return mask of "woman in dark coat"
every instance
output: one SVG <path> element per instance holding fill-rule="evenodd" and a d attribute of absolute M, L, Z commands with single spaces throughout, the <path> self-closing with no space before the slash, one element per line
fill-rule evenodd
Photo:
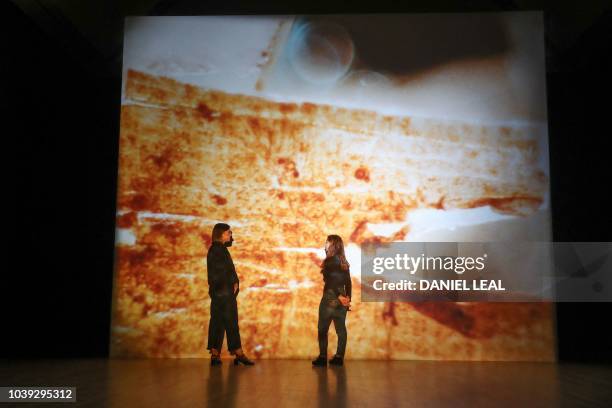
<path fill-rule="evenodd" d="M 208 344 L 207 348 L 211 354 L 211 366 L 221 365 L 220 353 L 225 333 L 227 333 L 228 349 L 235 357 L 234 364 L 252 365 L 255 363 L 247 358 L 242 349 L 238 321 L 238 311 L 236 298 L 239 292 L 239 281 L 231 255 L 227 248 L 231 246 L 233 241 L 232 232 L 229 225 L 224 223 L 218 223 L 213 227 L 212 241 L 207 254 L 207 267 L 209 290 L 209 294 L 211 298 Z"/>
<path fill-rule="evenodd" d="M 339 235 L 328 235 L 325 246 L 326 257 L 322 264 L 321 272 L 325 283 L 322 298 L 319 306 L 318 327 L 319 356 L 311 363 L 316 366 L 327 366 L 327 351 L 329 326 L 333 320 L 338 339 L 336 355 L 328 362 L 334 365 L 342 365 L 346 348 L 347 332 L 345 323 L 347 311 L 350 310 L 351 289 L 352 289 L 348 263 L 345 256 L 343 241 Z"/>

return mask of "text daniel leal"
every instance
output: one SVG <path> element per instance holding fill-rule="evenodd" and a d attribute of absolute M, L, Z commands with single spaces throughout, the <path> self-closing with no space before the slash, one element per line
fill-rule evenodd
<path fill-rule="evenodd" d="M 418 289 L 416 281 L 402 280 L 395 282 L 386 282 L 380 279 L 373 281 L 373 288 L 376 290 L 473 290 L 490 291 L 488 290 L 503 291 L 507 290 L 503 286 L 501 280 L 476 280 L 469 282 L 465 280 L 456 280 L 452 279 L 446 280 L 428 280 L 422 279 L 418 281 Z"/>

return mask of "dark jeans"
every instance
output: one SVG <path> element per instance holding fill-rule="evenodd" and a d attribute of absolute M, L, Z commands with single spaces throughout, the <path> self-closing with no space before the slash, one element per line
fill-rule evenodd
<path fill-rule="evenodd" d="M 237 349 L 241 348 L 241 342 L 238 323 L 238 314 L 236 297 L 229 294 L 222 296 L 211 295 L 210 316 L 208 338 L 208 344 L 207 349 L 215 349 L 220 351 L 223 344 L 224 333 L 227 333 L 228 349 L 231 352 Z"/>
<path fill-rule="evenodd" d="M 338 300 L 334 293 L 325 291 L 319 306 L 318 329 L 318 339 L 320 352 L 320 356 L 327 356 L 328 336 L 329 327 L 332 321 L 334 322 L 334 326 L 337 334 L 338 340 L 336 356 L 344 357 L 347 340 L 347 332 L 345 323 L 347 311 L 347 309 L 340 304 L 336 307 L 328 305 L 330 300 Z"/>

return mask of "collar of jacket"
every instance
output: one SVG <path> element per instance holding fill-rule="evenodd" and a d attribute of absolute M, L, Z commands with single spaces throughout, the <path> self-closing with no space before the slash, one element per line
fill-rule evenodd
<path fill-rule="evenodd" d="M 336 264 L 340 264 L 340 259 L 338 255 L 334 255 L 334 256 L 325 259 L 325 261 L 326 263 L 331 265 Z"/>

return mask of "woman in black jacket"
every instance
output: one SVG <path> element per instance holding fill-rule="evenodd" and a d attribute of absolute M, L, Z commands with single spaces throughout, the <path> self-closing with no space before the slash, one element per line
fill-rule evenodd
<path fill-rule="evenodd" d="M 325 246 L 326 257 L 322 264 L 321 272 L 325 283 L 323 294 L 319 307 L 318 328 L 319 356 L 311 363 L 316 366 L 327 366 L 328 330 L 332 320 L 338 337 L 337 352 L 329 363 L 335 365 L 342 365 L 346 347 L 347 337 L 347 332 L 345 323 L 347 311 L 350 310 L 351 287 L 351 279 L 349 271 L 349 264 L 346 259 L 343 242 L 339 235 L 328 235 Z"/>
<path fill-rule="evenodd" d="M 207 254 L 207 274 L 211 301 L 210 308 L 210 316 L 207 348 L 211 354 L 211 366 L 221 365 L 220 354 L 224 336 L 227 333 L 228 349 L 235 357 L 234 364 L 252 365 L 255 363 L 247 358 L 242 349 L 238 321 L 238 310 L 236 297 L 239 291 L 239 281 L 231 255 L 227 248 L 231 246 L 233 241 L 232 232 L 229 225 L 224 223 L 217 223 L 213 228 L 212 241 Z"/>

